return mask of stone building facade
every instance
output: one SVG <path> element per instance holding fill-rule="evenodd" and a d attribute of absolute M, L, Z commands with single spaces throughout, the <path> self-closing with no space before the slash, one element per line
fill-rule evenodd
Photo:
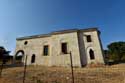
<path fill-rule="evenodd" d="M 104 64 L 104 60 L 102 51 L 102 47 L 100 39 L 100 31 L 96 28 L 90 28 L 86 29 L 74 29 L 58 31 L 52 32 L 48 34 L 37 35 L 25 37 L 17 38 L 16 44 L 15 57 L 18 56 L 22 56 L 21 62 L 22 61 L 24 64 L 25 60 L 25 55 L 27 55 L 27 64 L 30 65 L 36 65 L 53 66 L 70 66 L 70 56 L 69 52 L 71 51 L 73 63 L 73 66 L 81 67 L 90 64 L 96 64 L 101 63 L 99 64 Z"/>

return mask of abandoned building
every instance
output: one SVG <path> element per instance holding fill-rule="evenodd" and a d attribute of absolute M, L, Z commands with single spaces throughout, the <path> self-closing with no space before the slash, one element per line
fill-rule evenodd
<path fill-rule="evenodd" d="M 21 60 L 24 64 L 26 56 L 24 55 L 27 55 L 27 64 L 30 65 L 36 65 L 53 66 L 70 66 L 70 56 L 69 52 L 71 51 L 72 56 L 73 66 L 81 67 L 90 64 L 96 64 L 101 63 L 99 64 L 104 64 L 103 52 L 102 51 L 102 46 L 100 38 L 100 31 L 96 28 L 90 28 L 86 29 L 76 29 L 64 30 L 52 32 L 48 34 L 37 35 L 24 37 L 17 38 L 16 45 L 15 53 L 15 57 L 18 56 L 22 56 Z"/>

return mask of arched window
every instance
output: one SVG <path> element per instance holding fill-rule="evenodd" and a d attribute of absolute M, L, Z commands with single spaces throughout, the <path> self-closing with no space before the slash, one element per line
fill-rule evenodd
<path fill-rule="evenodd" d="M 35 54 L 33 54 L 31 59 L 31 63 L 35 63 Z"/>
<path fill-rule="evenodd" d="M 95 59 L 95 57 L 94 52 L 91 48 L 89 52 L 90 57 L 91 61 L 93 59 Z"/>

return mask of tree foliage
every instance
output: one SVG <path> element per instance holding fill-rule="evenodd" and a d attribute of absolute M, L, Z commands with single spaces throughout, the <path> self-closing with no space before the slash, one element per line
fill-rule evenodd
<path fill-rule="evenodd" d="M 120 61 L 125 60 L 125 42 L 114 42 L 108 45 L 108 51 L 111 59 L 113 59 L 115 61 Z"/>
<path fill-rule="evenodd" d="M 3 59 L 4 56 L 9 56 L 10 51 L 6 51 L 6 49 L 4 47 L 0 46 L 0 59 Z"/>

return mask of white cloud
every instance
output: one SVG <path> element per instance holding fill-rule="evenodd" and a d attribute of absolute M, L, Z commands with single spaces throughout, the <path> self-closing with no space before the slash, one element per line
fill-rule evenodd
<path fill-rule="evenodd" d="M 2 44 L 6 44 L 7 42 L 7 40 L 2 40 L 1 42 Z"/>
<path fill-rule="evenodd" d="M 0 46 L 8 47 L 7 46 L 8 43 L 7 40 L 2 39 L 1 41 L 0 39 Z"/>

